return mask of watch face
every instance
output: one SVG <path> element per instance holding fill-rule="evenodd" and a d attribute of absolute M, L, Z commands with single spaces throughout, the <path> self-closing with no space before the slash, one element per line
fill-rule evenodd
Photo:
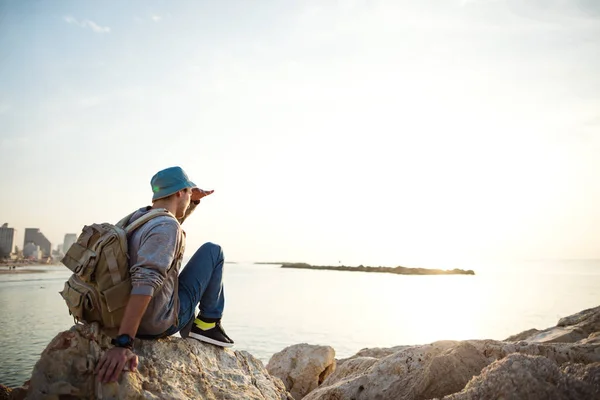
<path fill-rule="evenodd" d="M 122 347 L 127 346 L 131 346 L 133 343 L 133 338 L 132 338 L 127 335 L 120 335 L 115 338 L 115 345 L 118 346 Z"/>

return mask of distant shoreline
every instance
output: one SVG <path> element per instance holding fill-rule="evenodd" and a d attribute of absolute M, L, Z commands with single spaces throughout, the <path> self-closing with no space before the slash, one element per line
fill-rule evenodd
<path fill-rule="evenodd" d="M 259 265 L 277 265 L 290 264 L 294 264 L 296 263 L 282 262 L 255 262 L 252 264 Z"/>
<path fill-rule="evenodd" d="M 41 261 L 37 260 L 33 261 L 34 260 L 2 260 L 0 263 L 0 267 L 5 267 L 14 266 L 18 267 L 29 266 L 55 266 L 62 265 L 60 261 L 46 262 Z"/>
<path fill-rule="evenodd" d="M 0 274 L 14 274 L 37 273 L 44 273 L 49 271 L 45 269 L 32 269 L 28 267 L 39 267 L 48 268 L 59 267 L 63 265 L 58 262 L 44 263 L 46 262 L 27 260 L 2 260 L 0 263 Z"/>
<path fill-rule="evenodd" d="M 48 271 L 44 270 L 37 270 L 18 267 L 14 269 L 6 268 L 0 268 L 0 274 L 15 274 L 34 273 L 44 273 Z"/>
<path fill-rule="evenodd" d="M 281 268 L 305 269 L 318 270 L 350 271 L 355 272 L 389 273 L 403 275 L 475 275 L 475 271 L 471 270 L 455 269 L 450 270 L 432 269 L 421 268 L 393 267 L 377 267 L 363 266 L 361 265 L 357 267 L 341 266 L 314 266 L 304 263 L 282 263 Z"/>

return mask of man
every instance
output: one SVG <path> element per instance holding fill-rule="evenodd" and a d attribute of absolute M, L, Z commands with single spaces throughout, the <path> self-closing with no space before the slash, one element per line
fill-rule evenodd
<path fill-rule="evenodd" d="M 227 336 L 220 323 L 224 307 L 224 296 L 222 278 L 224 259 L 220 246 L 212 243 L 206 243 L 200 247 L 179 274 L 181 260 L 185 246 L 185 233 L 180 226 L 205 196 L 212 194 L 213 190 L 205 191 L 198 188 L 180 167 L 172 167 L 157 172 L 151 180 L 153 194 L 152 205 L 137 210 L 130 219 L 129 224 L 153 209 L 165 209 L 171 214 L 153 218 L 135 231 L 128 240 L 132 290 L 117 337 L 113 341 L 114 347 L 104 353 L 97 366 L 98 380 L 103 382 L 116 381 L 125 366 L 132 370 L 136 369 L 138 360 L 133 351 L 133 338 L 156 339 L 174 334 L 193 322 L 189 336 L 205 342 L 224 347 L 231 347 L 234 342 Z M 200 314 L 195 317 L 195 309 L 199 303 Z"/>

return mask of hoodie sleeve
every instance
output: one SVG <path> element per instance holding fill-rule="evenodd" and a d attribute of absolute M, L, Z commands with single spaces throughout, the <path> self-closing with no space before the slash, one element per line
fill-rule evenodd
<path fill-rule="evenodd" d="M 137 252 L 137 259 L 135 264 L 131 266 L 130 270 L 132 282 L 132 294 L 153 296 L 156 291 L 161 287 L 169 269 L 173 262 L 176 255 L 180 226 L 176 220 L 169 218 L 151 225 L 147 231 L 142 234 L 140 246 Z"/>

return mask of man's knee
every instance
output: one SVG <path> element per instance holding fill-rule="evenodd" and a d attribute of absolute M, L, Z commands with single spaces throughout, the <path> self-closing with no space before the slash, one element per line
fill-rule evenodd
<path fill-rule="evenodd" d="M 199 249 L 200 252 L 205 252 L 212 255 L 214 257 L 222 257 L 223 255 L 221 246 L 217 244 L 211 242 L 207 242 L 202 245 Z"/>

